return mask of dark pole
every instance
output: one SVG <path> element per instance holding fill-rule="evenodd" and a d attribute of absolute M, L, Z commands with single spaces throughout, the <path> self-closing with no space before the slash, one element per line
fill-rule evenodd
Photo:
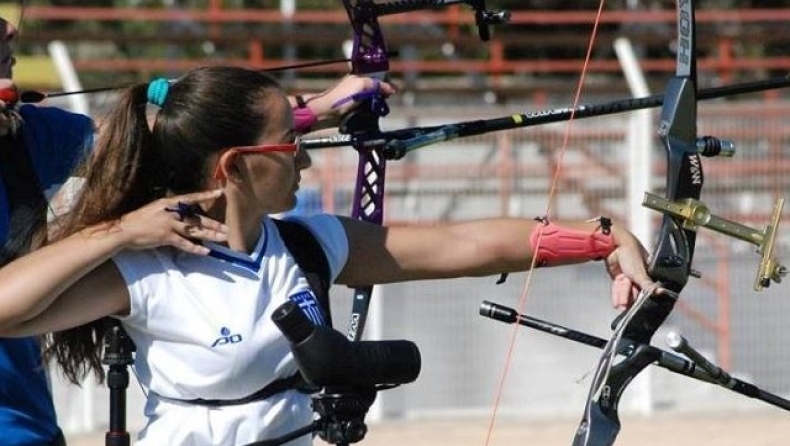
<path fill-rule="evenodd" d="M 108 365 L 107 384 L 110 391 L 110 409 L 109 429 L 106 433 L 105 440 L 105 446 L 130 446 L 130 436 L 126 426 L 126 393 L 129 383 L 129 375 L 128 366 L 134 363 L 133 357 L 134 345 L 119 323 L 115 322 L 105 335 L 103 364 Z"/>

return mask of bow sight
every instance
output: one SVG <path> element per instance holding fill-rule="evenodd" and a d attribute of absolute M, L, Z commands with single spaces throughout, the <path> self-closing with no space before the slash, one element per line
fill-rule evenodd
<path fill-rule="evenodd" d="M 468 2 L 475 11 L 475 21 L 478 28 L 478 35 L 482 41 L 488 41 L 490 37 L 489 25 L 495 25 L 504 24 L 509 21 L 511 16 L 509 11 L 504 10 L 494 11 L 490 11 L 486 9 L 484 0 L 475 0 Z"/>
<path fill-rule="evenodd" d="M 643 202 L 644 206 L 671 216 L 681 222 L 683 229 L 694 231 L 699 227 L 706 227 L 715 231 L 756 245 L 761 258 L 754 284 L 754 290 L 759 291 L 769 286 L 771 281 L 779 283 L 787 273 L 787 268 L 779 263 L 773 256 L 776 235 L 785 199 L 779 198 L 776 202 L 771 220 L 763 230 L 757 230 L 733 221 L 712 214 L 706 205 L 700 201 L 692 198 L 671 201 L 646 191 Z"/>
<path fill-rule="evenodd" d="M 488 41 L 490 37 L 489 25 L 507 24 L 511 17 L 511 13 L 507 10 L 499 10 L 493 11 L 486 8 L 485 0 L 402 0 L 392 2 L 377 4 L 372 1 L 359 1 L 358 4 L 364 4 L 364 8 L 359 9 L 366 11 L 366 14 L 371 14 L 376 17 L 426 9 L 445 7 L 457 4 L 464 4 L 470 7 L 474 11 L 475 23 L 478 28 L 478 35 L 482 41 Z"/>

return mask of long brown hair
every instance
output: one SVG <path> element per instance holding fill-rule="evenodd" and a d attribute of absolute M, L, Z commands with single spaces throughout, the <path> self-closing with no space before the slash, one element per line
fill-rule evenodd
<path fill-rule="evenodd" d="M 76 175 L 85 178 L 83 190 L 70 212 L 61 219 L 54 240 L 95 225 L 120 219 L 123 215 L 166 195 L 194 192 L 204 189 L 209 169 L 207 159 L 227 147 L 254 144 L 263 132 L 267 119 L 269 99 L 283 94 L 277 82 L 263 73 L 237 67 L 207 67 L 194 70 L 177 80 L 170 83 L 166 97 L 155 117 L 153 128 L 149 130 L 147 96 L 148 84 L 135 85 L 127 90 L 102 124 L 93 153 L 77 171 Z M 44 341 L 44 359 L 56 361 L 70 382 L 78 383 L 91 371 L 102 381 L 104 376 L 101 360 L 103 339 L 109 327 L 105 320 L 99 320 L 78 327 L 50 334 Z"/>

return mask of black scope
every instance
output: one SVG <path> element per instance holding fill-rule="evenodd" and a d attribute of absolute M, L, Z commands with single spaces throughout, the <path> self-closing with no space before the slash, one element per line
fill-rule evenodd
<path fill-rule="evenodd" d="M 329 327 L 316 325 L 311 322 L 295 303 L 289 301 L 277 308 L 271 318 L 288 340 L 298 366 L 305 380 L 314 385 L 324 387 L 338 387 L 361 388 L 397 385 L 413 382 L 419 375 L 421 367 L 421 358 L 419 350 L 415 343 L 405 340 L 363 341 L 351 341 L 341 333 Z"/>

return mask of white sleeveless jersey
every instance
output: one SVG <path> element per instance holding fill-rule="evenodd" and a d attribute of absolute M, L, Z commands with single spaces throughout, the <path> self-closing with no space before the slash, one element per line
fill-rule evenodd
<path fill-rule="evenodd" d="M 282 392 L 265 400 L 241 405 L 214 408 L 177 401 L 196 399 L 236 399 L 251 395 L 274 380 L 294 375 L 297 369 L 286 340 L 270 318 L 274 310 L 289 299 L 298 303 L 311 318 L 321 317 L 315 309 L 318 304 L 304 276 L 287 250 L 272 220 L 266 219 L 262 225 L 262 235 L 253 253 L 243 255 L 212 244 L 212 255 L 207 257 L 188 254 L 172 248 L 122 252 L 113 259 L 126 282 L 131 299 L 131 313 L 120 319 L 137 348 L 134 367 L 139 381 L 148 395 L 145 411 L 149 421 L 136 446 L 234 446 L 277 437 L 309 424 L 313 418 L 309 397 L 294 390 Z M 335 216 L 320 215 L 301 219 L 317 237 L 327 256 L 333 282 L 344 265 L 348 255 L 348 242 L 341 224 Z M 310 434 L 291 442 L 288 446 L 312 444 Z"/>

